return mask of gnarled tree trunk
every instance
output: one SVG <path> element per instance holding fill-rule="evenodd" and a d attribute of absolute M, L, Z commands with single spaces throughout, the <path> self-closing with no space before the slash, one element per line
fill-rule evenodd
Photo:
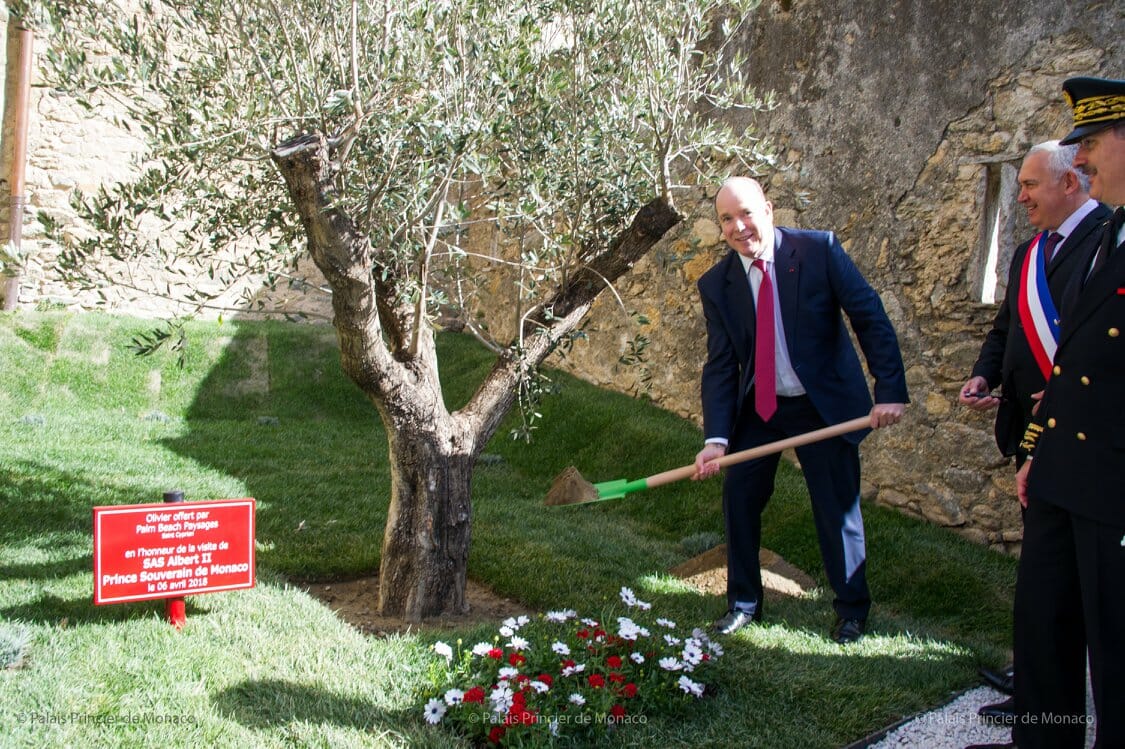
<path fill-rule="evenodd" d="M 375 405 L 387 430 L 392 474 L 391 498 L 382 551 L 379 600 L 379 613 L 414 621 L 447 613 L 466 612 L 466 579 L 471 530 L 471 478 L 479 452 L 495 432 L 516 398 L 522 371 L 540 365 L 562 338 L 578 327 L 598 294 L 623 274 L 682 218 L 671 205 L 658 198 L 641 208 L 631 226 L 569 278 L 526 322 L 520 360 L 511 349 L 503 352 L 466 406 L 452 415 L 444 408 L 433 333 L 397 285 L 405 281 L 376 272 L 373 247 L 332 199 L 332 167 L 328 141 L 322 134 L 314 133 L 292 139 L 273 150 L 272 157 L 284 179 L 308 237 L 309 252 L 333 290 L 333 307 L 343 369 Z"/>

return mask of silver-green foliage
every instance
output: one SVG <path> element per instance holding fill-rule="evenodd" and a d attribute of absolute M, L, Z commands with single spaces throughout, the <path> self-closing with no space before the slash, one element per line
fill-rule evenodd
<path fill-rule="evenodd" d="M 397 304 L 422 302 L 424 311 L 470 298 L 475 264 L 467 261 L 466 232 L 484 222 L 494 241 L 515 249 L 521 314 L 623 231 L 639 207 L 656 195 L 672 201 L 678 186 L 712 176 L 710 170 L 751 171 L 764 157 L 757 140 L 722 125 L 710 115 L 719 109 L 762 104 L 742 81 L 743 63 L 728 46 L 755 0 L 559 0 L 531 3 L 514 0 L 168 0 L 26 0 L 13 8 L 45 37 L 46 73 L 52 84 L 93 105 L 112 96 L 126 126 L 140 131 L 150 144 L 138 179 L 75 198 L 97 235 L 71 241 L 63 262 L 76 279 L 94 283 L 99 257 L 164 263 L 170 273 L 205 273 L 223 285 L 255 273 L 284 279 L 307 240 L 268 154 L 279 144 L 303 132 L 327 135 L 335 170 L 334 200 L 366 238 L 375 271 L 393 283 Z M 187 300 L 204 305 L 217 293 L 194 289 Z"/>
<path fill-rule="evenodd" d="M 23 665 L 31 641 L 31 631 L 28 627 L 16 622 L 0 622 L 0 669 L 17 668 Z"/>

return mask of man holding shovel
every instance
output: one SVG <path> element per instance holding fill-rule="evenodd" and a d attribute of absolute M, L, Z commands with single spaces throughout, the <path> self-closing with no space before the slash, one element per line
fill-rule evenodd
<path fill-rule="evenodd" d="M 731 251 L 697 282 L 708 330 L 707 359 L 702 372 L 702 398 L 706 444 L 696 457 L 696 478 L 707 478 L 721 470 L 711 461 L 724 455 L 852 419 L 870 412 L 871 428 L 887 427 L 900 421 L 908 398 L 903 364 L 895 333 L 880 300 L 831 233 L 773 226 L 772 206 L 755 180 L 737 176 L 723 183 L 714 201 L 722 234 Z M 871 600 L 865 576 L 866 551 L 859 499 L 860 475 L 858 445 L 868 430 L 796 448 L 810 494 L 817 533 L 837 617 L 830 636 L 841 645 L 859 640 L 864 634 Z M 759 562 L 761 514 L 772 493 L 779 457 L 777 453 L 730 466 L 722 490 L 727 540 L 728 612 L 713 625 L 718 633 L 730 634 L 762 616 L 763 592 Z M 864 373 L 843 321 L 846 314 L 876 383 L 874 407 Z"/>

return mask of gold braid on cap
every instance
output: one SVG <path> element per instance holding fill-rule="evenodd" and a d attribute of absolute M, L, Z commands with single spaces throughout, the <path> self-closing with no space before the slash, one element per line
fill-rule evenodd
<path fill-rule="evenodd" d="M 1043 426 L 1033 422 L 1029 423 L 1020 443 L 1019 448 L 1029 454 L 1033 451 L 1040 436 L 1044 430 Z"/>
<path fill-rule="evenodd" d="M 1095 123 L 1125 118 L 1125 95 L 1107 95 L 1085 98 L 1073 104 L 1074 127 Z"/>

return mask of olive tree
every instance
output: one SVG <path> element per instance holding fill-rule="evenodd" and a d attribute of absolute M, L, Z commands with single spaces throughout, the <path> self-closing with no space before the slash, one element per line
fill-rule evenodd
<path fill-rule="evenodd" d="M 591 304 L 681 219 L 673 200 L 682 187 L 713 177 L 714 170 L 753 171 L 762 157 L 757 140 L 718 124 L 716 110 L 762 105 L 742 83 L 742 61 L 727 47 L 749 9 L 747 0 L 317 0 L 43 0 L 14 6 L 46 38 L 44 62 L 51 84 L 79 97 L 110 96 L 128 113 L 121 122 L 144 133 L 149 146 L 136 179 L 74 199 L 95 233 L 69 239 L 62 259 L 73 279 L 93 283 L 106 262 L 162 261 L 228 283 L 250 274 L 271 281 L 284 278 L 300 255 L 310 256 L 328 283 L 343 369 L 374 404 L 386 428 L 392 472 L 388 516 L 381 554 L 379 611 L 412 620 L 465 609 L 473 465 L 511 407 L 534 385 L 537 365 L 577 331 Z M 496 353 L 495 363 L 466 405 L 452 413 L 444 404 L 434 338 L 437 312 L 467 309 L 484 263 L 503 263 L 517 287 L 510 335 L 503 339 L 465 315 L 471 330 Z M 185 300 L 204 306 L 211 297 L 194 289 Z"/>

